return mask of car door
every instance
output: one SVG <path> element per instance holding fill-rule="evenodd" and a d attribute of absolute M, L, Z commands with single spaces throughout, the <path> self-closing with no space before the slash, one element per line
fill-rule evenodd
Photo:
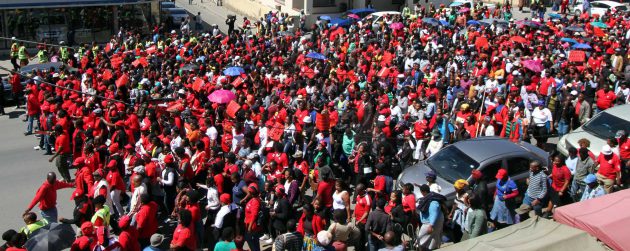
<path fill-rule="evenodd" d="M 513 181 L 515 181 L 519 191 L 519 200 L 526 191 L 527 187 L 526 180 L 529 176 L 529 164 L 531 163 L 532 159 L 520 156 L 510 157 L 506 158 L 506 165 L 508 172 L 508 174 Z"/>
<path fill-rule="evenodd" d="M 496 186 L 496 175 L 499 169 L 503 167 L 504 166 L 504 162 L 501 158 L 497 160 L 493 160 L 487 161 L 482 163 L 480 168 L 478 169 L 482 172 L 483 176 L 483 180 L 487 182 L 488 192 L 488 198 L 493 198 Z"/>

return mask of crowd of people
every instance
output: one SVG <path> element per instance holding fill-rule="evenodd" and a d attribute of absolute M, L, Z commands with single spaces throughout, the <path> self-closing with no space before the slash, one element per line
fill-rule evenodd
<path fill-rule="evenodd" d="M 579 148 L 570 148 L 568 158 L 555 154 L 551 166 L 532 160 L 527 190 L 520 190 L 504 166 L 494 177 L 485 177 L 477 170 L 455 182 L 456 197 L 450 208 L 432 172 L 426 174 L 426 184 L 393 184 L 400 172 L 452 143 L 470 138 L 496 136 L 516 142 L 527 141 L 551 152 L 546 139 L 569 134 L 596 113 L 628 102 L 630 14 L 619 12 L 598 16 L 535 17 L 524 20 L 504 20 L 510 6 L 495 11 L 474 7 L 469 11 L 440 8 L 406 10 L 401 17 L 386 17 L 376 26 L 364 21 L 345 28 L 327 25 L 324 20 L 306 29 L 287 30 L 286 15 L 270 13 L 254 23 L 223 35 L 217 29 L 198 33 L 170 31 L 158 26 L 150 38 L 120 32 L 106 44 L 73 48 L 51 46 L 47 49 L 68 67 L 22 75 L 15 71 L 10 83 L 19 91 L 20 81 L 26 81 L 26 135 L 38 135 L 37 149 L 44 152 L 59 170 L 49 173 L 23 214 L 25 228 L 3 233 L 6 250 L 20 250 L 32 233 L 52 222 L 77 225 L 80 233 L 70 250 L 245 250 L 271 246 L 276 250 L 372 250 L 439 249 L 444 235 L 455 242 L 486 234 L 491 229 L 501 229 L 527 217 L 530 210 L 543 217 L 552 214 L 554 207 L 599 196 L 627 187 L 630 149 L 627 131 L 622 130 L 601 149 L 591 149 L 588 139 L 581 140 Z M 75 208 L 72 216 L 57 215 L 57 190 L 71 187 Z M 496 191 L 488 190 L 488 181 L 496 178 Z M 574 44 L 586 44 L 590 49 L 576 49 Z M 516 197 L 523 197 L 523 205 L 516 205 Z M 32 212 L 37 205 L 40 216 Z"/>

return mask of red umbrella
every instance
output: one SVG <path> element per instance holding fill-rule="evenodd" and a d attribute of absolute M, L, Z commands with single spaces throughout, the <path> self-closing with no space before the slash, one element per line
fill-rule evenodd
<path fill-rule="evenodd" d="M 228 90 L 218 90 L 213 92 L 207 97 L 210 102 L 223 104 L 228 103 L 233 100 L 236 99 L 236 95 L 230 91 Z"/>
<path fill-rule="evenodd" d="M 529 41 L 525 38 L 521 36 L 513 36 L 512 38 L 511 36 L 511 41 L 519 43 L 529 44 Z"/>
<path fill-rule="evenodd" d="M 534 72 L 542 72 L 543 68 L 542 64 L 540 62 L 533 60 L 527 60 L 523 62 L 523 66 L 528 69 Z"/>

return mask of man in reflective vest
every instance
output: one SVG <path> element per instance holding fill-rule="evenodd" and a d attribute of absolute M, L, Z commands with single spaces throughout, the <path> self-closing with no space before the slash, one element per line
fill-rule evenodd
<path fill-rule="evenodd" d="M 36 55 L 39 61 L 39 63 L 45 63 L 49 62 L 48 53 L 47 49 L 44 47 L 42 47 L 38 52 Z"/>
<path fill-rule="evenodd" d="M 69 59 L 69 55 L 68 48 L 64 47 L 65 43 L 64 41 L 60 41 L 60 44 L 61 46 L 59 50 L 61 59 L 62 59 L 62 62 L 67 63 L 67 62 Z"/>
<path fill-rule="evenodd" d="M 28 65 L 29 61 L 29 56 L 25 46 L 23 42 L 20 42 L 19 45 L 18 54 L 18 58 L 20 61 L 20 66 L 24 66 Z"/>
<path fill-rule="evenodd" d="M 92 224 L 96 227 L 101 226 L 103 226 L 107 228 L 110 224 L 111 215 L 110 208 L 106 205 L 105 204 L 105 197 L 101 195 L 100 195 L 95 198 L 94 198 L 93 202 L 95 210 L 95 212 L 91 220 Z"/>
<path fill-rule="evenodd" d="M 10 54 L 11 62 L 12 66 L 13 64 L 14 71 L 20 70 L 19 69 L 20 67 L 18 63 L 17 64 L 18 56 L 19 46 L 17 42 L 15 37 L 12 37 L 12 42 Z"/>
<path fill-rule="evenodd" d="M 48 221 L 46 221 L 46 219 L 37 220 L 37 216 L 34 212 L 29 212 L 23 215 L 23 219 L 26 225 L 27 226 L 20 228 L 20 232 L 24 233 L 29 239 L 32 233 L 45 226 L 48 225 Z"/>

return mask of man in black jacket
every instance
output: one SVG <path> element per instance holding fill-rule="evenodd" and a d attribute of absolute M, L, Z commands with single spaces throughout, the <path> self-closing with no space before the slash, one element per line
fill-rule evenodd
<path fill-rule="evenodd" d="M 94 212 L 94 208 L 91 203 L 87 197 L 85 193 L 75 191 L 75 198 L 74 196 L 75 203 L 75 207 L 73 213 L 73 218 L 71 219 L 60 218 L 59 221 L 64 224 L 74 224 L 80 228 L 83 222 L 90 221 L 92 216 Z"/>
<path fill-rule="evenodd" d="M 285 187 L 279 183 L 275 188 L 275 194 L 277 198 L 276 203 L 278 204 L 275 208 L 270 214 L 272 221 L 272 227 L 276 230 L 271 233 L 274 239 L 275 239 L 278 234 L 286 233 L 286 223 L 290 216 L 291 215 L 290 210 L 291 208 L 288 201 L 285 191 Z"/>
<path fill-rule="evenodd" d="M 378 250 L 386 246 L 383 241 L 385 233 L 392 230 L 392 226 L 391 221 L 389 215 L 384 212 L 384 208 L 386 204 L 385 200 L 381 198 L 377 200 L 376 206 L 377 205 L 376 209 L 370 212 L 365 226 L 365 229 L 368 234 L 368 242 L 369 250 Z"/>

